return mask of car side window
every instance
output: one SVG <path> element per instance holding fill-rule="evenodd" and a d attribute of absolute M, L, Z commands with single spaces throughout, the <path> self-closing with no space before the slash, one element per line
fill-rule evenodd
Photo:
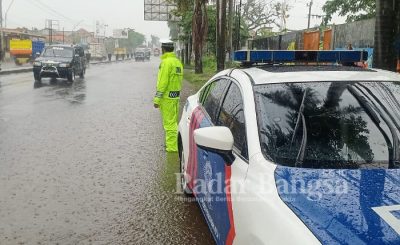
<path fill-rule="evenodd" d="M 207 86 L 201 95 L 200 100 L 206 112 L 207 112 L 210 117 L 213 124 L 216 124 L 217 114 L 219 111 L 220 107 L 220 103 L 224 94 L 224 92 L 227 87 L 229 83 L 229 81 L 225 79 L 223 79 L 214 82 Z"/>
<path fill-rule="evenodd" d="M 233 135 L 234 139 L 234 145 L 238 150 L 239 154 L 246 159 L 248 159 L 248 155 L 247 142 L 245 122 L 243 102 L 243 98 L 241 94 L 240 88 L 236 84 L 232 82 L 227 92 L 220 111 L 216 125 L 220 126 L 224 126 L 228 127 L 231 131 Z"/>
<path fill-rule="evenodd" d="M 199 103 L 203 105 L 205 100 L 207 97 L 209 93 L 209 91 L 211 87 L 211 85 L 214 83 L 210 84 L 204 88 L 203 89 L 200 93 L 199 98 Z"/>

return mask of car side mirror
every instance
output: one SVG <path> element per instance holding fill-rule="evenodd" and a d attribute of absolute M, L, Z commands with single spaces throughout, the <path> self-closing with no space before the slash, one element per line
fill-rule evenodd
<path fill-rule="evenodd" d="M 222 156 L 228 166 L 232 165 L 235 159 L 232 151 L 233 149 L 234 139 L 232 134 L 229 128 L 218 126 L 213 127 L 209 127 L 196 129 L 194 132 L 194 139 L 196 144 L 201 148 L 209 151 L 214 152 Z"/>

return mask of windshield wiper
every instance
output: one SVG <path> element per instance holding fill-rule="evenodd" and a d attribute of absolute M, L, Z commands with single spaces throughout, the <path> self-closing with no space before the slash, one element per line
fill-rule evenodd
<path fill-rule="evenodd" d="M 399 139 L 397 135 L 396 130 L 392 123 L 390 121 L 384 114 L 373 102 L 371 103 L 371 99 L 366 96 L 362 90 L 358 86 L 349 84 L 347 87 L 351 94 L 358 100 L 360 104 L 366 111 L 385 139 L 388 146 L 389 154 L 389 168 L 395 168 L 399 163 L 398 149 L 399 145 Z M 390 140 L 390 138 L 386 132 L 382 128 L 380 125 L 381 121 L 378 117 L 382 118 L 385 123 L 388 127 L 392 135 L 393 144 Z"/>
<path fill-rule="evenodd" d="M 308 90 L 307 88 L 304 92 L 301 104 L 298 112 L 298 116 L 296 124 L 294 130 L 291 142 L 291 147 L 294 141 L 299 125 L 301 119 L 303 130 L 302 138 L 300 148 L 298 154 L 296 158 L 295 166 L 297 167 L 302 165 L 304 157 L 306 147 L 307 143 L 307 130 L 305 118 L 303 113 L 304 111 L 304 105 Z"/>

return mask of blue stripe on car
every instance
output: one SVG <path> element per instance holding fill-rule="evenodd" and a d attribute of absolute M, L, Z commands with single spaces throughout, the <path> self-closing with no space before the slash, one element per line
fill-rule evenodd
<path fill-rule="evenodd" d="M 400 205 L 400 169 L 392 169 L 332 170 L 304 169 L 278 166 L 275 171 L 275 180 L 280 197 L 288 206 L 305 224 L 323 244 L 400 244 L 400 235 L 379 215 L 372 208 L 376 207 Z M 400 218 L 398 209 L 388 214 Z"/>

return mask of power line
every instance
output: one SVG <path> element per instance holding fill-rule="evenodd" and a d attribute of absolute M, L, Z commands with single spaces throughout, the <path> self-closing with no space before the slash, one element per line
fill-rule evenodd
<path fill-rule="evenodd" d="M 49 14 L 55 17 L 59 18 L 64 19 L 70 23 L 70 24 L 74 25 L 78 22 L 74 20 L 57 11 L 51 7 L 45 4 L 39 0 L 27 0 L 32 4 L 36 6 L 36 7 Z M 92 27 L 86 24 L 83 23 L 79 25 L 81 25 L 86 27 L 87 28 L 92 28 Z"/>
<path fill-rule="evenodd" d="M 73 24 L 74 22 L 73 20 L 60 13 L 56 11 L 50 7 L 44 4 L 38 0 L 28 0 L 31 4 L 40 9 L 48 14 L 49 14 L 58 18 L 60 18 L 64 19 Z"/>
<path fill-rule="evenodd" d="M 39 0 L 36 0 L 38 4 L 40 4 L 48 9 L 53 12 L 57 14 L 67 20 L 71 22 L 72 23 L 76 22 L 75 21 L 59 12 L 50 7 L 49 5 L 45 4 Z"/>
<path fill-rule="evenodd" d="M 55 17 L 59 17 L 60 16 L 56 15 L 48 10 L 45 9 L 39 5 L 38 6 L 36 1 L 28 1 L 28 2 L 37 8 L 48 14 L 50 14 L 50 15 Z"/>

